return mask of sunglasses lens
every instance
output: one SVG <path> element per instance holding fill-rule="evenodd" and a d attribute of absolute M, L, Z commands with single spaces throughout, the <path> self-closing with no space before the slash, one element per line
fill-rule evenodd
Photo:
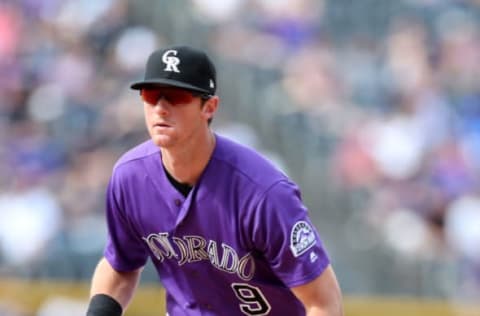
<path fill-rule="evenodd" d="M 166 90 L 164 93 L 165 98 L 173 105 L 190 103 L 193 99 L 192 95 L 189 91 L 174 89 L 171 90 Z"/>
<path fill-rule="evenodd" d="M 186 90 L 178 89 L 141 89 L 141 95 L 144 101 L 150 104 L 157 104 L 161 97 L 163 98 L 172 105 L 184 104 L 189 103 L 194 99 L 192 93 Z"/>
<path fill-rule="evenodd" d="M 157 103 L 161 96 L 161 90 L 149 89 L 142 89 L 141 92 L 141 96 L 144 101 L 150 104 L 154 104 L 153 105 L 157 104 Z"/>

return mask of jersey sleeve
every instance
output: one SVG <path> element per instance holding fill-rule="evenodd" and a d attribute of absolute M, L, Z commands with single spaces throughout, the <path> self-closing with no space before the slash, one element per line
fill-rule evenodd
<path fill-rule="evenodd" d="M 138 234 L 136 234 L 134 226 L 127 214 L 125 199 L 125 195 L 122 191 L 121 182 L 118 177 L 114 174 L 111 179 L 107 189 L 106 208 L 106 218 L 108 231 L 107 242 L 104 252 L 104 256 L 116 271 L 131 271 L 144 266 L 148 258 L 148 253 L 145 248 L 144 244 Z"/>
<path fill-rule="evenodd" d="M 328 255 L 317 230 L 308 216 L 308 212 L 301 199 L 300 192 L 296 185 L 288 181 L 280 181 L 270 188 L 258 204 L 254 223 L 254 241 L 256 248 L 262 252 L 266 260 L 268 260 L 273 271 L 288 287 L 292 287 L 308 283 L 320 275 L 330 262 Z"/>

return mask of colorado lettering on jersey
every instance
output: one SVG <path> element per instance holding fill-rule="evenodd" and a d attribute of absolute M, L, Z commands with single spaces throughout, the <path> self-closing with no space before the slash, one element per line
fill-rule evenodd
<path fill-rule="evenodd" d="M 255 263 L 251 254 L 249 253 L 240 258 L 234 248 L 224 243 L 221 244 L 220 250 L 215 240 L 207 240 L 200 236 L 185 235 L 181 238 L 173 236 L 171 239 L 168 233 L 155 233 L 142 238 L 146 243 L 156 259 L 162 262 L 167 259 L 171 260 L 174 258 L 179 266 L 204 260 L 208 260 L 217 269 L 231 274 L 235 274 L 244 281 L 248 281 L 252 279 L 255 273 Z"/>

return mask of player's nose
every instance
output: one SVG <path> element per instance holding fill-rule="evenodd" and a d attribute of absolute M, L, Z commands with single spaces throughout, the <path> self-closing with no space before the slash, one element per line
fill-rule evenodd
<path fill-rule="evenodd" d="M 153 107 L 155 112 L 160 113 L 167 114 L 169 111 L 171 107 L 171 104 L 163 97 L 161 97 Z"/>

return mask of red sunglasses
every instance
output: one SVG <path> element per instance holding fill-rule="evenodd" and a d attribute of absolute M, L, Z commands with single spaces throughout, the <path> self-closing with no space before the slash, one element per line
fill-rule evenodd
<path fill-rule="evenodd" d="M 191 91 L 183 89 L 173 88 L 143 88 L 140 92 L 142 99 L 149 104 L 156 105 L 161 98 L 165 99 L 169 103 L 172 105 L 187 104 L 193 101 L 194 97 L 200 97 L 205 100 L 211 97 L 205 94 L 198 93 Z"/>

